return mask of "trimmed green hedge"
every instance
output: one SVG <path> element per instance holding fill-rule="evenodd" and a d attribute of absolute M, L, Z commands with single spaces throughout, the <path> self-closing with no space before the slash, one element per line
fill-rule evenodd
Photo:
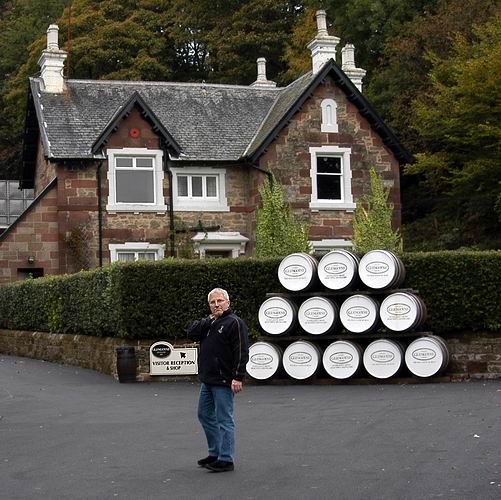
<path fill-rule="evenodd" d="M 214 286 L 229 290 L 233 309 L 243 318 L 254 333 L 259 333 L 257 314 L 266 293 L 283 291 L 276 274 L 280 259 L 258 260 L 251 259 L 179 260 L 167 259 L 158 263 L 144 262 L 113 265 L 107 268 L 67 275 L 23 281 L 0 287 L 0 328 L 136 338 L 181 338 L 185 336 L 185 328 L 189 322 L 208 313 L 207 294 Z M 418 290 L 427 305 L 428 317 L 426 328 L 437 333 L 462 330 L 482 330 L 501 331 L 501 252 L 454 252 L 410 253 L 403 256 L 407 274 L 404 286 Z"/>
<path fill-rule="evenodd" d="M 422 252 L 405 254 L 402 258 L 406 271 L 405 286 L 418 290 L 427 307 L 428 319 L 425 326 L 435 333 L 464 330 L 480 330 L 501 331 L 501 251 L 443 251 L 441 252 Z"/>

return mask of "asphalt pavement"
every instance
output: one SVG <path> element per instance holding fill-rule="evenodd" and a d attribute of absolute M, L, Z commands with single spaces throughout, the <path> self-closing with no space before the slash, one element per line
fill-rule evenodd
<path fill-rule="evenodd" d="M 138 500 L 161 499 L 270 499 L 274 500 L 373 499 L 397 500 L 448 499 L 501 499 L 501 380 L 436 384 L 386 385 L 247 385 L 236 398 L 237 456 L 235 471 L 215 474 L 196 467 L 196 460 L 206 455 L 205 440 L 195 415 L 199 384 L 187 382 L 120 384 L 111 377 L 88 370 L 17 357 L 0 356 L 0 496 L 1 500 L 30 499 L 58 500 L 69 499 L 125 499 Z"/>

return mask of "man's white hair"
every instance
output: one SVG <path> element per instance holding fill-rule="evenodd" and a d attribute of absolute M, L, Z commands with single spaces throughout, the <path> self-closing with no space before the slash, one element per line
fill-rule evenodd
<path fill-rule="evenodd" d="M 208 302 L 210 302 L 210 299 L 211 295 L 216 294 L 214 293 L 222 294 L 226 300 L 229 300 L 229 295 L 227 291 L 221 288 L 215 288 L 209 292 L 208 295 Z"/>

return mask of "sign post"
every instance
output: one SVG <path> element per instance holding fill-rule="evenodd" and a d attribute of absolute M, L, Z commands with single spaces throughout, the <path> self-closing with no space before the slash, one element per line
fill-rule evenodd
<path fill-rule="evenodd" d="M 150 375 L 195 375 L 198 373 L 197 354 L 197 348 L 175 348 L 169 342 L 160 341 L 151 345 L 150 350 Z"/>

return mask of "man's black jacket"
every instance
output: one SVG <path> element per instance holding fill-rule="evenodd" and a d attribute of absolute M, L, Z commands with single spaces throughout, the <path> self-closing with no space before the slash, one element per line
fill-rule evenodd
<path fill-rule="evenodd" d="M 207 384 L 231 386 L 232 379 L 242 381 L 245 376 L 248 357 L 248 331 L 244 322 L 229 309 L 218 318 L 214 320 L 206 318 L 193 322 L 188 328 L 188 336 L 191 340 L 200 341 L 200 348 L 198 364 L 200 381 Z"/>

